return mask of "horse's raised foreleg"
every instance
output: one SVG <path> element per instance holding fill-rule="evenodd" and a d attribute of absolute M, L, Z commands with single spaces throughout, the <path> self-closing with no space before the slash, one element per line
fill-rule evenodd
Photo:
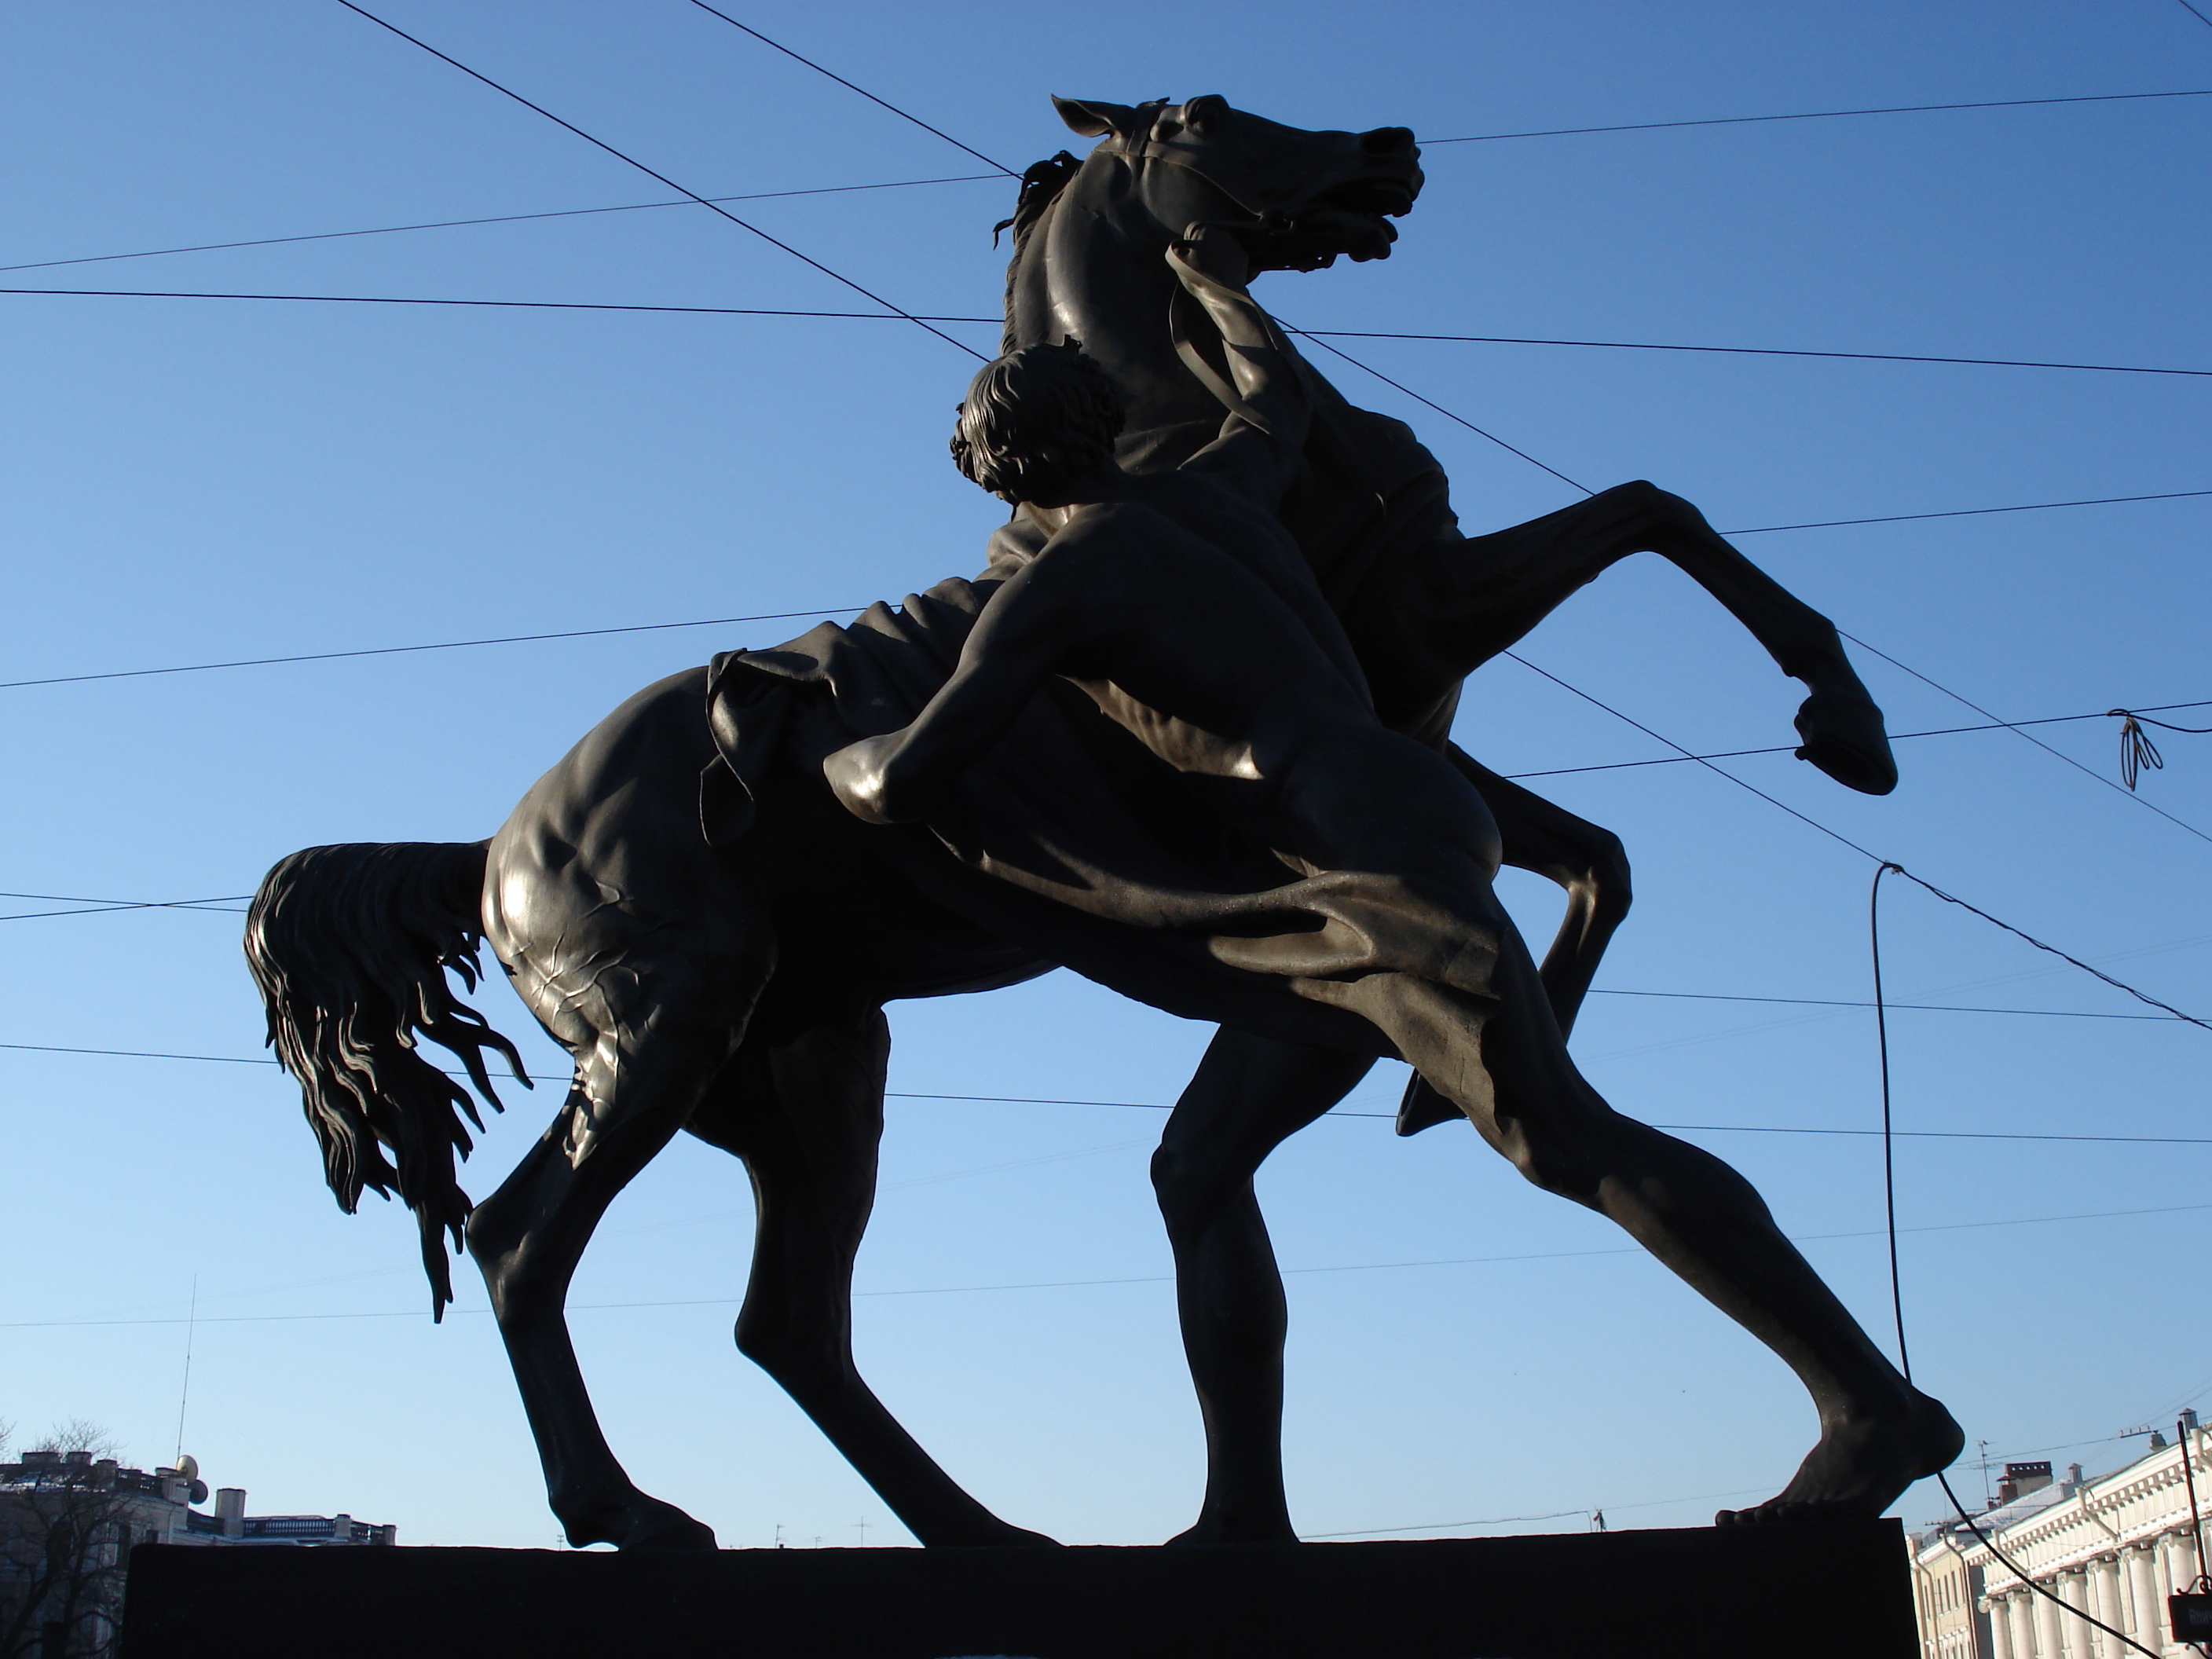
<path fill-rule="evenodd" d="M 744 1158 L 753 1180 L 758 1213 L 752 1271 L 735 1331 L 738 1347 L 773 1376 L 918 1539 L 930 1546 L 1050 1545 L 1054 1540 L 1006 1523 L 956 1484 L 896 1420 L 859 1374 L 852 1352 L 850 1296 L 854 1259 L 872 1206 L 890 1035 L 881 1011 L 870 1007 L 842 1020 L 831 1019 L 775 1045 L 757 1044 L 740 1054 L 690 1125 L 695 1134 Z"/>
<path fill-rule="evenodd" d="M 545 1474 L 550 1504 L 574 1545 L 604 1541 L 630 1548 L 714 1548 L 713 1532 L 680 1510 L 636 1489 L 606 1443 L 596 1419 L 565 1320 L 564 1298 L 574 1269 L 607 1206 L 684 1125 L 738 1042 L 745 1013 L 766 973 L 765 946 L 748 973 L 742 960 L 681 951 L 685 930 L 672 926 L 652 933 L 657 952 L 629 951 L 570 1000 L 564 1012 L 597 1034 L 561 1032 L 578 1054 L 577 1079 L 566 1107 L 512 1176 L 471 1214 L 466 1243 L 482 1269 Z"/>
<path fill-rule="evenodd" d="M 1175 1254 L 1180 1324 L 1202 1415 L 1209 1462 L 1204 1501 L 1197 1523 L 1171 1541 L 1181 1544 L 1295 1541 L 1284 1489 L 1280 1442 L 1286 1309 L 1279 1273 L 1253 1187 L 1253 1176 L 1275 1146 L 1340 1102 L 1374 1064 L 1371 1057 L 1279 1042 L 1224 1028 L 1218 1032 L 1170 1120 L 1152 1164 L 1152 1180 Z"/>
<path fill-rule="evenodd" d="M 1882 794 L 1895 786 L 1896 772 L 1879 713 L 1849 660 L 1833 624 L 1754 565 L 1715 532 L 1695 506 L 1646 482 L 1626 483 L 1530 522 L 1474 538 L 1447 530 L 1421 551 L 1386 564 L 1360 592 L 1346 617 L 1387 718 L 1403 725 L 1466 673 L 1513 646 L 1577 590 L 1629 555 L 1649 550 L 1668 559 L 1712 594 L 1810 694 L 1796 718 L 1805 757 L 1850 788 Z"/>

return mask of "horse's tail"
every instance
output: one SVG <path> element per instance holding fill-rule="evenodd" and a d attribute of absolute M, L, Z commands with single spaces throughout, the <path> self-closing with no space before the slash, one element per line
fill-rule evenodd
<path fill-rule="evenodd" d="M 465 1158 L 473 1146 L 462 1115 L 481 1132 L 483 1122 L 470 1094 L 422 1054 L 417 1038 L 427 1037 L 455 1054 L 483 1097 L 502 1110 L 484 1064 L 484 1049 L 496 1050 L 525 1087 L 530 1083 L 514 1047 L 453 994 L 444 971 L 450 967 L 471 990 L 479 978 L 480 908 L 489 843 L 347 844 L 305 849 L 280 861 L 265 878 L 251 906 L 245 941 L 246 958 L 266 1007 L 269 1043 L 302 1089 L 307 1117 L 322 1147 L 328 1182 L 343 1210 L 353 1213 L 365 1187 L 389 1199 L 394 1188 L 417 1218 L 423 1262 L 434 1291 L 434 1318 L 453 1297 L 444 1234 L 459 1249 L 472 1203 L 456 1181 L 454 1152 Z"/>

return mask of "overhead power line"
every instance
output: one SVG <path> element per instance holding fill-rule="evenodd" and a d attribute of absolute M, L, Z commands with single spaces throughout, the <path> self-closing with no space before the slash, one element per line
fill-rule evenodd
<path fill-rule="evenodd" d="M 127 298 L 625 313 L 967 324 L 1002 327 L 1001 317 L 746 307 L 419 296 L 188 290 L 110 290 L 70 288 L 5 287 L 0 295 L 26 296 Z M 2212 379 L 2212 369 L 1907 354 L 1416 332 L 1291 328 L 1289 331 L 1318 342 L 1343 338 L 1480 343 L 2005 368 Z M 1365 364 L 1346 357 L 1403 392 L 1408 390 Z"/>
<path fill-rule="evenodd" d="M 2027 943 L 2182 1021 L 2212 1031 L 2212 1021 L 2189 1014 L 2121 981 L 1952 894 L 1742 779 L 1700 757 L 1640 721 L 1543 669 L 1512 651 L 1505 655 L 1564 690 L 1624 721 L 1840 844 L 1906 879 L 1943 902 L 1966 910 Z"/>
<path fill-rule="evenodd" d="M 1374 331 L 1312 330 L 1301 331 L 1316 337 L 1387 339 L 1438 343 L 1489 343 L 1664 352 L 1674 352 L 1972 366 L 2212 378 L 2212 369 L 2098 364 L 2055 361 L 1997 359 L 1965 356 L 1654 343 Z"/>
<path fill-rule="evenodd" d="M 2212 96 L 2212 89 L 2188 90 L 1972 101 L 1693 119 L 1496 133 L 1459 137 L 1420 138 L 1422 146 L 1505 141 L 1554 137 L 1669 130 L 1698 127 L 1914 113 Z M 2188 0 L 2179 0 L 2194 12 Z"/>
<path fill-rule="evenodd" d="M 191 245 L 135 252 L 0 264 L 0 273 L 216 251 L 225 251 L 458 228 L 468 228 L 552 219 L 635 212 L 696 205 L 690 198 L 672 200 L 499 216 Z M 999 175 L 993 173 L 754 192 L 708 198 L 714 204 L 859 192 L 969 182 L 996 182 Z"/>
<path fill-rule="evenodd" d="M 355 0 L 338 0 L 337 3 L 502 94 L 552 121 L 623 161 L 637 168 L 667 186 L 715 212 L 836 280 L 884 308 L 906 317 L 958 349 L 979 358 L 983 356 L 896 306 L 732 214 L 607 143 L 595 137 L 533 102 L 356 4 Z M 2021 939 L 2030 945 L 2058 957 L 2129 994 L 2140 1000 L 2178 1018 L 2212 1030 L 2212 1023 L 2187 1014 L 2083 962 L 1937 887 L 1896 864 L 1871 851 L 1828 826 L 1790 806 L 1778 799 L 1728 773 L 1709 761 L 1698 761 L 1719 775 L 1850 849 L 1868 857 L 1881 867 L 1892 870 L 1947 902 L 1957 905 Z M 1318 342 L 1324 349 L 1486 439 L 1507 450 L 1588 495 L 1595 492 L 1544 462 L 1507 442 L 1325 341 Z M 1504 653 L 1565 689 L 1650 735 L 1686 758 L 1697 759 L 1689 750 L 1509 651 Z M 935 129 L 870 94 L 862 94 L 934 133 Z M 863 91 L 842 77 L 835 75 L 810 60 L 799 59 L 857 93 Z M 947 136 L 939 133 L 940 138 Z M 994 161 L 991 165 L 1002 165 Z M 734 21 L 725 17 L 725 21 Z M 788 51 L 779 46 L 779 50 Z"/>
<path fill-rule="evenodd" d="M 1640 1245 L 1631 1245 L 1577 1250 L 1516 1253 L 1487 1256 L 1284 1267 L 1285 1275 L 1381 1272 L 1529 1261 L 1649 1255 Z M 1147 1274 L 1067 1280 L 895 1288 L 853 1291 L 854 1298 L 968 1294 L 1174 1283 L 1174 1274 Z M 1897 1230 L 1907 1234 L 2127 1218 L 2212 1210 L 2211 1203 L 1924 1225 Z M 198 1323 L 260 1323 L 316 1322 L 423 1317 L 420 1310 L 291 1314 L 198 1316 Z M 735 1306 L 744 1298 L 733 1297 L 568 1304 L 568 1312 L 636 1310 Z M 0 1322 L 0 1329 L 40 1329 L 185 1324 L 185 1316 Z M 1793 1236 L 1794 1243 L 1822 1243 L 1885 1237 L 1884 1229 Z M 468 1314 L 489 1313 L 489 1308 L 458 1307 L 447 1311 Z"/>
<path fill-rule="evenodd" d="M 2212 1146 L 2212 1137 L 2087 1134 L 1920 1130 L 1895 1132 L 1899 1138 L 2013 1142 Z M 1069 1107 L 1170 1112 L 1172 1103 L 1063 1097 L 1015 1097 L 887 1090 L 884 1098 L 957 1103 Z M 269 1056 L 232 1056 L 63 1045 L 0 1042 L 0 1051 L 89 1057 L 125 1058 L 268 1067 L 282 1063 Z M 1657 1123 L 1651 1127 L 1674 1132 L 1859 1137 L 1880 1135 L 1880 1129 L 1813 1126 L 1683 1123 Z M 1606 994 L 1740 1001 L 1807 1002 L 1823 1006 L 1869 1008 L 1873 1003 L 1794 999 L 1727 997 L 1717 994 L 1654 993 L 1625 990 Z M 1940 1012 L 2079 1017 L 2070 1011 L 2034 1011 L 1889 1003 L 1888 1008 L 1911 1007 Z M 1396 1114 L 1337 1109 L 1325 1115 L 1329 1117 L 1395 1121 Z M 532 1074 L 532 1082 L 569 1082 L 567 1074 Z M 2171 1023 L 2158 1017 L 2118 1014 L 2100 1017 Z"/>
<path fill-rule="evenodd" d="M 902 313 L 865 313 L 838 310 L 666 305 L 631 302 L 597 302 L 454 298 L 427 296 L 379 296 L 221 291 L 93 290 L 78 288 L 0 288 L 0 295 L 321 303 L 360 306 L 444 307 L 477 309 L 514 309 L 822 319 L 848 320 L 971 323 L 1000 326 L 1002 319 L 934 315 Z"/>
<path fill-rule="evenodd" d="M 789 58 L 999 171 L 1006 176 L 1018 179 L 1019 173 L 905 110 L 870 92 L 831 70 L 701 0 L 690 0 L 693 4 L 783 55 Z"/>
<path fill-rule="evenodd" d="M 2112 781 L 2016 726 L 2001 720 L 1987 708 L 1905 664 L 1856 636 L 1845 632 L 1843 637 L 1958 703 L 2016 732 L 2025 741 L 2118 793 L 2202 841 L 2212 845 L 2212 836 L 2160 807 L 2139 793 Z"/>
<path fill-rule="evenodd" d="M 441 651 L 737 624 L 765 621 L 814 618 L 858 613 L 864 605 L 836 608 L 700 619 L 356 649 L 48 677 L 0 683 L 2 690 Z M 2063 501 L 1727 530 L 1719 533 L 1731 537 L 1876 524 L 1896 523 L 2212 496 L 2212 489 L 2118 497 Z M 1651 762 L 1616 764 L 1670 764 L 1770 751 L 1744 750 L 1709 757 L 1686 753 Z M 2149 705 L 2135 712 L 2151 713 L 2203 704 Z M 2038 723 L 1996 721 L 1990 729 Z M 1522 777 L 1552 775 L 1533 772 L 1510 775 Z M 2101 716 L 2057 717 L 2069 720 Z"/>
<path fill-rule="evenodd" d="M 842 284 L 969 355 L 982 360 L 983 355 L 864 286 L 650 167 L 356 3 L 354 0 L 336 0 L 341 5 L 561 127 Z"/>
<path fill-rule="evenodd" d="M 1881 524 L 2142 502 L 2212 496 L 2212 489 L 2193 489 L 2108 498 L 2089 498 L 1979 508 L 1917 513 L 1830 521 L 1821 521 L 1725 530 L 1717 533 L 1730 537 Z"/>
<path fill-rule="evenodd" d="M 1287 331 L 1313 340 L 1327 351 L 1509 453 L 1589 495 L 1595 494 L 1595 490 L 1474 422 L 1429 398 L 1316 335 L 1285 324 Z"/>
<path fill-rule="evenodd" d="M 126 901 L 30 893 L 0 893 L 0 898 L 40 900 L 69 905 L 74 908 L 0 915 L 0 921 L 161 909 L 183 910 L 218 914 L 242 914 L 234 906 L 253 896 L 250 894 L 179 901 Z"/>
<path fill-rule="evenodd" d="M 676 200 L 499 216 L 189 245 L 135 252 L 0 264 L 0 272 L 343 239 L 696 205 L 689 196 Z M 1674 123 L 1649 124 L 1421 140 L 1430 145 L 1744 122 L 1827 118 L 1840 115 L 1912 112 L 1917 111 L 2004 107 L 2050 103 L 2080 103 L 2212 96 L 2209 89 L 1911 106 L 1891 110 L 1813 112 Z M 1012 171 L 908 112 L 854 87 L 860 94 L 985 161 L 997 171 L 988 173 L 723 195 L 707 198 L 716 204 L 978 182 L 997 182 Z M 853 84 L 730 18 L 727 21 L 847 86 Z"/>
<path fill-rule="evenodd" d="M 0 683 L 0 690 L 198 672 L 240 668 L 454 650 L 499 645 L 660 631 L 775 620 L 788 620 L 854 614 L 866 606 L 849 606 L 830 609 L 553 632 L 340 651 L 82 674 Z"/>
<path fill-rule="evenodd" d="M 1682 764 L 1698 762 L 1776 754 L 1795 754 L 1797 744 L 1782 744 L 1692 756 L 1681 755 L 1650 757 L 1637 760 L 1510 773 L 1500 775 L 1515 781 L 1534 778 Z M 2108 710 L 2095 713 L 2008 722 L 1993 720 L 1989 724 L 1887 734 L 1893 743 L 1922 738 L 2114 718 L 2124 711 Z M 2212 706 L 2212 699 L 2126 711 L 2139 714 Z"/>

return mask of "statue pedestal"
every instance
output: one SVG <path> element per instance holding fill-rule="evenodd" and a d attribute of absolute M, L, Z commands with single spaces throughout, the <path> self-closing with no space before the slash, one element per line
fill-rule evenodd
<path fill-rule="evenodd" d="M 140 1547 L 132 1552 L 122 1659 L 477 1659 L 717 1656 L 719 1659 L 951 1659 L 955 1656 L 1019 1656 L 1028 1659 L 1914 1659 L 1917 1648 L 1901 1527 L 1887 1520 L 1483 1539 L 1182 1549 L 1078 1547 L 1055 1551 L 830 1549 L 653 1555 L 483 1549 Z"/>

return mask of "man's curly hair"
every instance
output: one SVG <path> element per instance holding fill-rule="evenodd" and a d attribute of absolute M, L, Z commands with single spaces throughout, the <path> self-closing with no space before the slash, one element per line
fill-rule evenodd
<path fill-rule="evenodd" d="M 1127 416 L 1119 394 L 1102 368 L 1072 336 L 1061 343 L 1029 346 L 994 360 L 976 374 L 961 406 L 950 450 L 963 475 L 1009 502 L 1018 503 L 1043 479 L 1085 473 L 1110 457 Z"/>

